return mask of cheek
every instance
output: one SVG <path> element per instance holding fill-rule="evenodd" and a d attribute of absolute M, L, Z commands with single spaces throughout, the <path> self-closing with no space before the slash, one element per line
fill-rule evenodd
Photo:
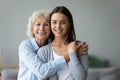
<path fill-rule="evenodd" d="M 64 30 L 67 31 L 70 29 L 69 26 L 64 26 Z"/>
<path fill-rule="evenodd" d="M 34 27 L 32 30 L 32 31 L 34 35 L 37 31 L 37 28 Z"/>
<path fill-rule="evenodd" d="M 45 29 L 47 30 L 46 31 L 49 33 L 51 32 L 51 28 L 49 27 Z"/>
<path fill-rule="evenodd" d="M 51 29 L 50 25 L 49 27 L 46 28 L 50 31 Z"/>
<path fill-rule="evenodd" d="M 35 29 L 34 26 L 31 30 L 32 33 L 35 34 Z"/>
<path fill-rule="evenodd" d="M 53 31 L 55 28 L 56 27 L 51 25 L 51 30 Z"/>
<path fill-rule="evenodd" d="M 53 32 L 53 34 L 55 30 L 52 26 L 51 28 L 51 32 Z"/>

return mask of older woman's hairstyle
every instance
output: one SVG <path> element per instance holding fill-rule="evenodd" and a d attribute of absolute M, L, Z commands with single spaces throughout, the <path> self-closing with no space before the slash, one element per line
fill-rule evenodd
<path fill-rule="evenodd" d="M 61 13 L 65 15 L 68 19 L 68 20 L 70 23 L 70 28 L 69 28 L 67 33 L 65 42 L 70 42 L 77 39 L 76 38 L 74 27 L 72 15 L 71 13 L 66 7 L 62 6 L 57 6 L 59 7 L 54 8 L 51 13 L 50 16 L 50 21 L 51 23 L 51 18 L 54 13 Z M 52 42 L 54 38 L 54 34 L 52 32 L 51 37 Z"/>
<path fill-rule="evenodd" d="M 27 32 L 26 30 L 28 37 L 35 37 L 32 31 L 36 20 L 40 17 L 43 16 L 47 18 L 49 21 L 49 17 L 50 11 L 48 10 L 40 10 L 33 12 L 33 13 L 31 17 L 29 17 L 27 28 Z"/>

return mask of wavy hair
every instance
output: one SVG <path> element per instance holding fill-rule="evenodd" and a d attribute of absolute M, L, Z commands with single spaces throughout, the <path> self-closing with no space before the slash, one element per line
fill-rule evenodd
<path fill-rule="evenodd" d="M 40 17 L 43 16 L 47 18 L 49 20 L 50 11 L 45 9 L 44 10 L 40 10 L 33 12 L 32 16 L 31 17 L 30 16 L 28 20 L 27 31 L 26 32 L 28 36 L 28 37 L 32 38 L 30 37 L 35 37 L 32 31 L 36 20 Z"/>

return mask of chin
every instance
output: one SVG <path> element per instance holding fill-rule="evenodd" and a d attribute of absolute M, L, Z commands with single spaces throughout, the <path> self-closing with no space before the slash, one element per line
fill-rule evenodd
<path fill-rule="evenodd" d="M 48 38 L 44 37 L 40 37 L 39 39 L 42 40 L 46 40 Z"/>

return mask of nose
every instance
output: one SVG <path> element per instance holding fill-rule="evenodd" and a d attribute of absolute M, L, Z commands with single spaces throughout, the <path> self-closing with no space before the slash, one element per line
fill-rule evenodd
<path fill-rule="evenodd" d="M 38 28 L 42 31 L 44 30 L 44 25 L 42 25 Z"/>
<path fill-rule="evenodd" d="M 60 26 L 60 23 L 57 23 L 56 28 L 60 28 L 61 24 Z"/>

